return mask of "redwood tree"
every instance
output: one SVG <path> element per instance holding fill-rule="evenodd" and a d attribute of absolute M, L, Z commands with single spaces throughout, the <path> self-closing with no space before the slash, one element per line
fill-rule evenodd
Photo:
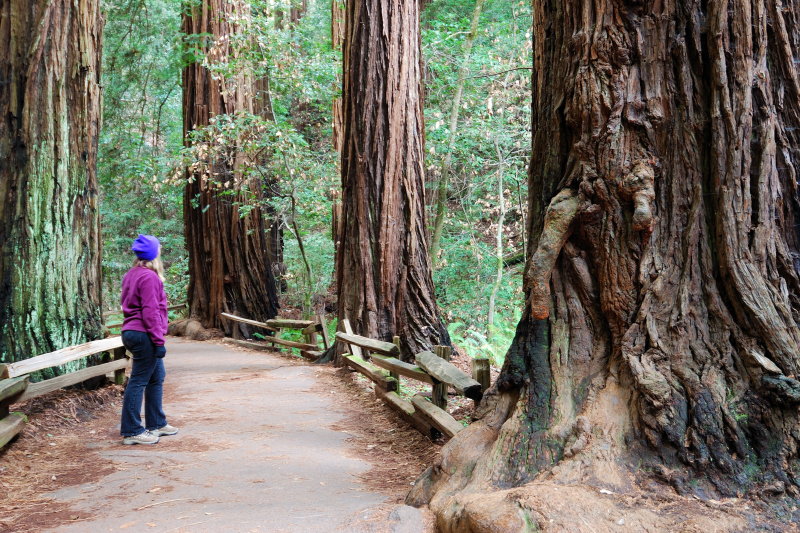
<path fill-rule="evenodd" d="M 331 0 L 331 45 L 334 50 L 342 50 L 345 38 L 345 3 L 341 0 Z M 333 138 L 333 146 L 337 153 L 341 155 L 343 148 L 343 132 L 342 101 L 341 97 L 334 97 L 333 102 L 332 120 Z"/>
<path fill-rule="evenodd" d="M 423 129 L 420 56 L 419 7 L 417 0 L 355 0 L 346 4 L 343 93 L 342 217 L 336 268 L 339 319 L 349 318 L 357 333 L 389 341 L 393 335 L 399 335 L 407 352 L 415 352 L 449 340 L 436 308 L 427 250 L 424 205 Z"/>
<path fill-rule="evenodd" d="M 0 223 L 0 361 L 14 361 L 98 338 L 102 335 L 99 218 L 97 203 L 96 157 L 100 110 L 100 88 L 99 84 L 102 23 L 98 0 L 75 2 L 67 0 L 8 0 L 0 4 L 0 108 Z"/>
<path fill-rule="evenodd" d="M 211 176 L 189 170 L 184 196 L 185 241 L 189 254 L 190 285 L 188 297 L 191 317 L 200 320 L 204 327 L 226 327 L 226 333 L 232 332 L 219 316 L 222 311 L 257 320 L 275 317 L 278 306 L 274 276 L 270 264 L 264 214 L 258 207 L 249 210 L 245 216 L 241 216 L 239 204 L 252 203 L 254 199 L 242 192 L 244 186 L 258 199 L 263 192 L 256 178 L 244 178 L 230 160 L 211 162 Z M 241 110 L 252 111 L 252 82 L 244 76 L 228 78 L 212 74 L 200 60 L 185 66 L 183 74 L 183 106 L 185 143 L 190 144 L 190 132 L 207 125 L 212 117 Z M 230 38 L 237 29 L 233 18 L 246 14 L 247 5 L 239 0 L 203 0 L 199 2 L 189 2 L 184 6 L 183 31 L 211 62 L 225 63 L 233 54 Z"/>
<path fill-rule="evenodd" d="M 529 234 L 532 252 L 527 259 L 524 313 L 499 378 L 475 422 L 444 448 L 441 462 L 424 475 L 408 500 L 430 503 L 444 531 L 482 531 L 486 515 L 523 527 L 538 516 L 525 492 L 543 479 L 605 486 L 622 493 L 630 488 L 629 468 L 640 465 L 681 492 L 697 491 L 702 496 L 735 495 L 760 486 L 798 496 L 798 367 L 800 299 L 797 178 L 800 165 L 800 86 L 794 58 L 800 56 L 799 2 L 601 2 L 544 0 L 533 3 L 534 69 L 532 78 L 533 152 L 529 175 Z"/>

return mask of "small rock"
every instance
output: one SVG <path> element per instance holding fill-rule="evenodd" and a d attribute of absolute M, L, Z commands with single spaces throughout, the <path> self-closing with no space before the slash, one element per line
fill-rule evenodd
<path fill-rule="evenodd" d="M 391 533 L 414 533 L 426 530 L 425 523 L 425 518 L 423 514 L 419 509 L 406 505 L 400 505 L 389 514 L 388 521 Z"/>
<path fill-rule="evenodd" d="M 602 494 L 610 495 L 615 494 L 611 491 L 606 489 L 601 489 L 598 491 Z"/>
<path fill-rule="evenodd" d="M 619 525 L 621 526 L 625 524 L 625 522 L 624 518 L 621 518 L 621 519 L 617 521 L 617 525 Z"/>
<path fill-rule="evenodd" d="M 776 482 L 763 488 L 763 493 L 770 495 L 779 495 L 785 493 L 786 489 L 785 484 L 781 481 L 776 481 Z"/>

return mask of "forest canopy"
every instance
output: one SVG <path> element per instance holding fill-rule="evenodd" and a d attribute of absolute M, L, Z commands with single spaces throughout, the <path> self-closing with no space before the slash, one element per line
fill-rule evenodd
<path fill-rule="evenodd" d="M 231 38 L 232 53 L 224 60 L 202 54 L 200 43 L 209 36 L 182 33 L 181 12 L 185 3 L 179 0 L 105 1 L 106 24 L 103 63 L 104 106 L 98 158 L 102 216 L 104 303 L 108 309 L 116 305 L 120 277 L 129 266 L 128 240 L 139 232 L 161 236 L 167 270 L 167 291 L 172 302 L 184 301 L 189 280 L 182 218 L 183 168 L 210 159 L 209 153 L 225 152 L 232 145 L 243 148 L 249 161 L 247 173 L 270 177 L 276 195 L 262 201 L 283 232 L 283 266 L 276 271 L 282 307 L 303 310 L 332 311 L 334 255 L 331 215 L 340 185 L 339 159 L 335 150 L 332 114 L 335 100 L 341 96 L 341 52 L 331 40 L 331 2 L 309 0 L 290 22 L 291 2 L 251 2 L 245 30 Z M 446 163 L 448 175 L 441 247 L 433 261 L 434 287 L 451 339 L 473 356 L 488 355 L 499 364 L 509 344 L 520 312 L 522 261 L 513 259 L 524 253 L 524 214 L 527 203 L 526 168 L 529 155 L 530 112 L 531 12 L 529 2 L 483 1 L 473 43 L 466 47 L 476 2 L 449 0 L 428 2 L 421 13 L 427 215 L 433 227 L 439 181 Z M 213 124 L 193 132 L 191 146 L 184 146 L 181 98 L 181 70 L 188 64 L 199 60 L 217 76 L 230 79 L 243 75 L 269 79 L 268 96 L 272 117 L 264 118 L 246 112 L 218 117 Z M 453 97 L 460 85 L 464 85 L 456 123 L 452 127 Z M 240 198 L 242 214 L 253 207 L 248 198 Z M 298 249 L 298 235 L 305 248 L 307 265 Z"/>

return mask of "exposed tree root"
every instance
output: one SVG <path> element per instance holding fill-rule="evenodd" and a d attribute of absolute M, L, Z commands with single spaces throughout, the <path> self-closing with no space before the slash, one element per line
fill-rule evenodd
<path fill-rule="evenodd" d="M 221 330 L 214 328 L 204 328 L 201 323 L 197 320 L 189 318 L 180 320 L 170 323 L 168 331 L 169 335 L 184 337 L 191 340 L 205 341 L 215 338 L 220 338 L 224 336 Z"/>

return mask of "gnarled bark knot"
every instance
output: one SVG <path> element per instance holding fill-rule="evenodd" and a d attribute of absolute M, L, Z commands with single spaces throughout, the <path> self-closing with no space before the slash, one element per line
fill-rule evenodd
<path fill-rule="evenodd" d="M 639 160 L 633 166 L 630 172 L 623 177 L 619 185 L 620 191 L 623 196 L 632 200 L 634 204 L 633 229 L 639 231 L 652 232 L 654 220 L 652 205 L 655 197 L 654 184 L 655 173 L 651 160 Z"/>
<path fill-rule="evenodd" d="M 526 284 L 529 289 L 529 304 L 533 318 L 544 319 L 549 316 L 550 304 L 550 277 L 560 252 L 570 235 L 572 223 L 578 211 L 579 198 L 576 192 L 571 189 L 563 189 L 552 199 L 546 211 L 542 230 L 536 250 L 530 259 L 526 272 Z"/>

